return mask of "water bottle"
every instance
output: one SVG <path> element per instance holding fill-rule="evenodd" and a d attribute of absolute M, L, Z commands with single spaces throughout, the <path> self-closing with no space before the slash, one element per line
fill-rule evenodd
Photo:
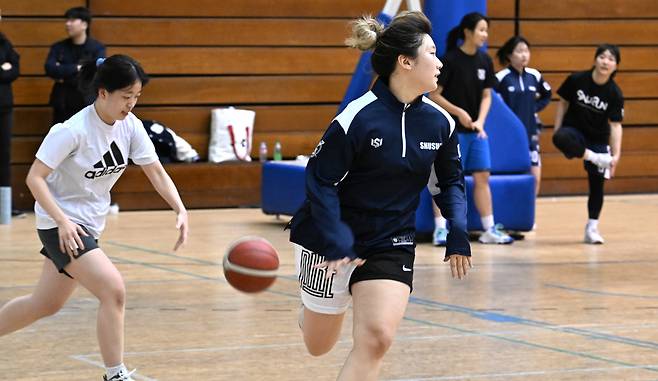
<path fill-rule="evenodd" d="M 11 224 L 11 210 L 12 206 L 11 187 L 5 186 L 0 187 L 0 224 Z"/>
<path fill-rule="evenodd" d="M 259 150 L 259 160 L 261 163 L 267 161 L 267 156 L 268 152 L 266 143 L 264 141 L 260 143 Z"/>
<path fill-rule="evenodd" d="M 275 161 L 278 160 L 282 160 L 281 143 L 278 141 L 276 141 L 274 147 L 273 158 Z"/>

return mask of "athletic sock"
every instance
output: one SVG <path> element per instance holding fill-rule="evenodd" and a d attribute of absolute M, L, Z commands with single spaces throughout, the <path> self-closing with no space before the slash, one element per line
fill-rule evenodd
<path fill-rule="evenodd" d="M 120 372 L 128 373 L 127 369 L 123 363 L 113 367 L 106 367 L 106 374 L 108 379 L 110 379 Z"/>
<path fill-rule="evenodd" d="M 441 217 L 436 217 L 434 218 L 435 222 L 435 228 L 437 228 L 446 229 L 447 225 L 447 221 L 444 217 L 440 216 Z"/>
<path fill-rule="evenodd" d="M 596 157 L 598 156 L 598 154 L 588 149 L 586 149 L 585 152 L 584 157 L 583 155 L 584 160 L 591 161 L 589 162 L 594 162 Z"/>
<path fill-rule="evenodd" d="M 491 215 L 487 216 L 481 217 L 481 221 L 484 231 L 487 231 L 491 229 L 494 225 L 494 219 L 493 215 Z"/>

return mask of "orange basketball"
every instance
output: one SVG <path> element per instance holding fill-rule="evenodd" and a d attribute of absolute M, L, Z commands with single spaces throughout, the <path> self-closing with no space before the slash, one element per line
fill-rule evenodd
<path fill-rule="evenodd" d="M 266 239 L 259 237 L 244 237 L 231 244 L 226 253 L 223 260 L 223 267 L 226 280 L 235 288 L 243 292 L 252 293 L 263 291 L 272 285 L 276 279 L 276 273 L 279 266 L 278 254 L 272 245 Z"/>

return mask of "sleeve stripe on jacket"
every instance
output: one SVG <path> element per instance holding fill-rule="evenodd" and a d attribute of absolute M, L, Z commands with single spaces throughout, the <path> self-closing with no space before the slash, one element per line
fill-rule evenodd
<path fill-rule="evenodd" d="M 362 96 L 349 103 L 345 109 L 337 116 L 333 119 L 338 122 L 345 132 L 346 134 L 353 120 L 359 112 L 369 104 L 376 100 L 377 96 L 371 91 L 369 91 Z"/>
<path fill-rule="evenodd" d="M 448 121 L 450 125 L 450 132 L 449 136 L 452 136 L 453 131 L 455 130 L 455 122 L 451 115 L 445 110 L 437 104 L 430 99 L 424 96 L 422 98 L 423 102 L 424 102 L 432 106 L 442 113 L 446 118 Z"/>

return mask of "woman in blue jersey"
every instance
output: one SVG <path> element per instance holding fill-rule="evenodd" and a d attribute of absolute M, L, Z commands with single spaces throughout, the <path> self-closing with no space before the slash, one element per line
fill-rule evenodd
<path fill-rule="evenodd" d="M 588 198 L 588 221 L 585 227 L 584 242 L 590 244 L 603 244 L 604 240 L 598 229 L 599 218 L 604 199 L 604 181 L 613 177 L 621 156 L 622 136 L 622 122 L 624 114 L 624 98 L 621 90 L 614 80 L 617 69 L 621 59 L 619 49 L 616 45 L 602 44 L 595 50 L 594 65 L 590 70 L 570 74 L 557 91 L 560 100 L 557 108 L 553 136 L 553 144 L 569 159 L 582 157 L 588 176 L 589 193 Z"/>
<path fill-rule="evenodd" d="M 43 246 L 41 253 L 44 257 L 40 279 L 32 294 L 13 299 L 0 308 L 0 336 L 21 329 L 44 317 L 55 314 L 67 302 L 79 283 L 98 299 L 97 334 L 102 359 L 106 368 L 105 381 L 129 381 L 133 379 L 123 363 L 124 321 L 126 295 L 124 282 L 118 270 L 99 246 L 98 240 L 105 227 L 105 220 L 110 204 L 110 190 L 127 167 L 129 159 L 140 166 L 156 190 L 176 213 L 176 226 L 180 232 L 174 251 L 186 241 L 188 226 L 187 212 L 172 181 L 158 160 L 155 150 L 140 120 L 131 112 L 148 80 L 140 65 L 129 56 L 115 55 L 106 59 L 102 58 L 83 65 L 80 72 L 81 84 L 97 95 L 95 102 L 81 110 L 69 119 L 52 127 L 39 148 L 28 174 L 26 182 L 35 199 L 35 213 L 38 236 Z"/>
<path fill-rule="evenodd" d="M 438 80 L 438 88 L 430 94 L 430 98 L 444 108 L 456 119 L 463 166 L 466 173 L 472 174 L 474 183 L 473 197 L 484 231 L 478 241 L 485 244 L 509 244 L 513 242 L 512 238 L 502 231 L 501 225 L 495 223 L 489 180 L 491 164 L 489 142 L 484 125 L 491 103 L 491 89 L 497 84 L 493 69 L 493 63 L 490 57 L 479 49 L 487 42 L 489 20 L 481 13 L 473 12 L 464 16 L 459 25 L 450 31 L 447 38 L 447 51 L 442 60 L 445 66 Z M 435 229 L 433 241 L 435 245 L 444 245 L 447 233 L 446 219 L 440 215 L 443 211 L 435 208 Z M 458 41 L 463 41 L 460 46 Z"/>
<path fill-rule="evenodd" d="M 466 207 L 464 182 L 453 121 L 449 114 L 422 94 L 436 89 L 436 80 L 442 65 L 437 57 L 429 20 L 421 12 L 407 12 L 397 16 L 386 29 L 376 20 L 366 16 L 354 22 L 353 35 L 346 43 L 362 50 L 373 50 L 371 61 L 374 70 L 379 76 L 371 91 L 353 101 L 332 121 L 311 157 L 306 169 L 306 200 L 291 222 L 290 240 L 294 243 L 303 306 L 300 315 L 300 325 L 308 352 L 316 356 L 328 352 L 338 339 L 346 309 L 353 300 L 353 347 L 338 377 L 342 380 L 375 380 L 406 308 L 412 287 L 415 246 L 415 211 L 418 205 L 420 193 L 427 185 L 453 227 L 448 237 L 445 260 L 450 262 L 453 277 L 463 278 L 470 266 L 470 249 L 466 229 Z"/>
<path fill-rule="evenodd" d="M 501 65 L 507 67 L 496 74 L 498 81 L 497 90 L 501 95 L 504 101 L 519 118 L 525 126 L 528 138 L 531 163 L 531 172 L 535 178 L 536 194 L 539 194 L 541 175 L 541 165 L 539 139 L 541 124 L 537 114 L 549 104 L 552 92 L 550 85 L 545 81 L 539 71 L 528 67 L 530 59 L 530 44 L 523 36 L 513 36 L 497 51 L 497 57 Z"/>

